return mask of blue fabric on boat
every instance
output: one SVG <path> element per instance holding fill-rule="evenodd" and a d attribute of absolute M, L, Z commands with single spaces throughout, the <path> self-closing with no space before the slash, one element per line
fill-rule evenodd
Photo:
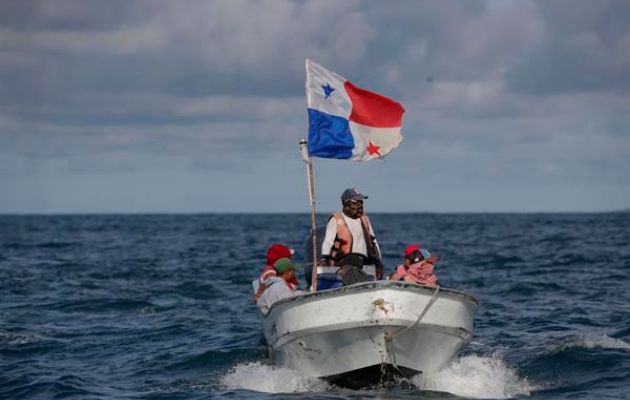
<path fill-rule="evenodd" d="M 336 274 L 323 273 L 318 275 L 318 279 L 317 290 L 323 290 L 337 288 L 343 285 L 341 278 Z"/>

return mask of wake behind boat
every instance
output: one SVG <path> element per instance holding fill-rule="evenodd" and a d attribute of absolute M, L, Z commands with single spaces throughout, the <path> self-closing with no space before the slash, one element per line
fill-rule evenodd
<path fill-rule="evenodd" d="M 274 364 L 288 367 L 309 376 L 322 378 L 345 387 L 363 387 L 394 379 L 396 377 L 408 377 L 424 372 L 437 370 L 448 364 L 462 346 L 472 340 L 473 318 L 478 302 L 473 296 L 455 290 L 424 286 L 393 281 L 372 281 L 304 295 L 282 300 L 273 305 L 268 314 L 263 315 L 263 328 L 271 359 Z"/>

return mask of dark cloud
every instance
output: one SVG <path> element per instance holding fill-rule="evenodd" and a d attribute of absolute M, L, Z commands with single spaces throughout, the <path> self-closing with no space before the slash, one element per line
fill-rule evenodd
<path fill-rule="evenodd" d="M 105 2 L 94 0 L 81 1 L 63 0 L 58 0 L 53 3 L 43 0 L 27 0 L 23 1 L 6 1 L 0 3 L 0 26 L 21 32 L 47 32 L 51 31 L 88 32 L 110 31 L 117 28 L 126 23 L 139 20 L 145 16 L 148 10 L 146 6 L 142 10 L 138 3 L 121 0 L 113 0 Z"/>

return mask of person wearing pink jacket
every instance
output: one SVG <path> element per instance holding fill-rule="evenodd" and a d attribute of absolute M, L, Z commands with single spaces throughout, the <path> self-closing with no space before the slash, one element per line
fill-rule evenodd
<path fill-rule="evenodd" d="M 404 264 L 398 266 L 394 272 L 390 275 L 389 280 L 399 281 L 401 280 L 406 282 L 429 286 L 437 286 L 437 278 L 434 272 L 434 265 L 437 261 L 437 257 L 428 252 L 426 249 L 421 249 L 419 245 L 414 244 L 406 247 L 404 254 Z"/>

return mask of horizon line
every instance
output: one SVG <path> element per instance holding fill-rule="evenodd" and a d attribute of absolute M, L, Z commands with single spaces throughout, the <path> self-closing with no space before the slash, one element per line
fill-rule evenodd
<path fill-rule="evenodd" d="M 104 216 L 119 215 L 132 216 L 163 215 L 180 215 L 184 216 L 189 215 L 310 215 L 310 211 L 289 211 L 285 212 L 275 211 L 73 211 L 51 212 L 20 212 L 0 212 L 0 217 L 9 216 Z M 532 211 L 376 211 L 368 212 L 369 215 L 376 215 L 383 214 L 387 215 L 402 214 L 599 214 L 630 213 L 630 208 L 625 209 L 607 210 L 583 210 L 549 211 L 544 210 Z M 328 215 L 338 210 L 332 211 L 318 211 L 315 215 Z"/>

